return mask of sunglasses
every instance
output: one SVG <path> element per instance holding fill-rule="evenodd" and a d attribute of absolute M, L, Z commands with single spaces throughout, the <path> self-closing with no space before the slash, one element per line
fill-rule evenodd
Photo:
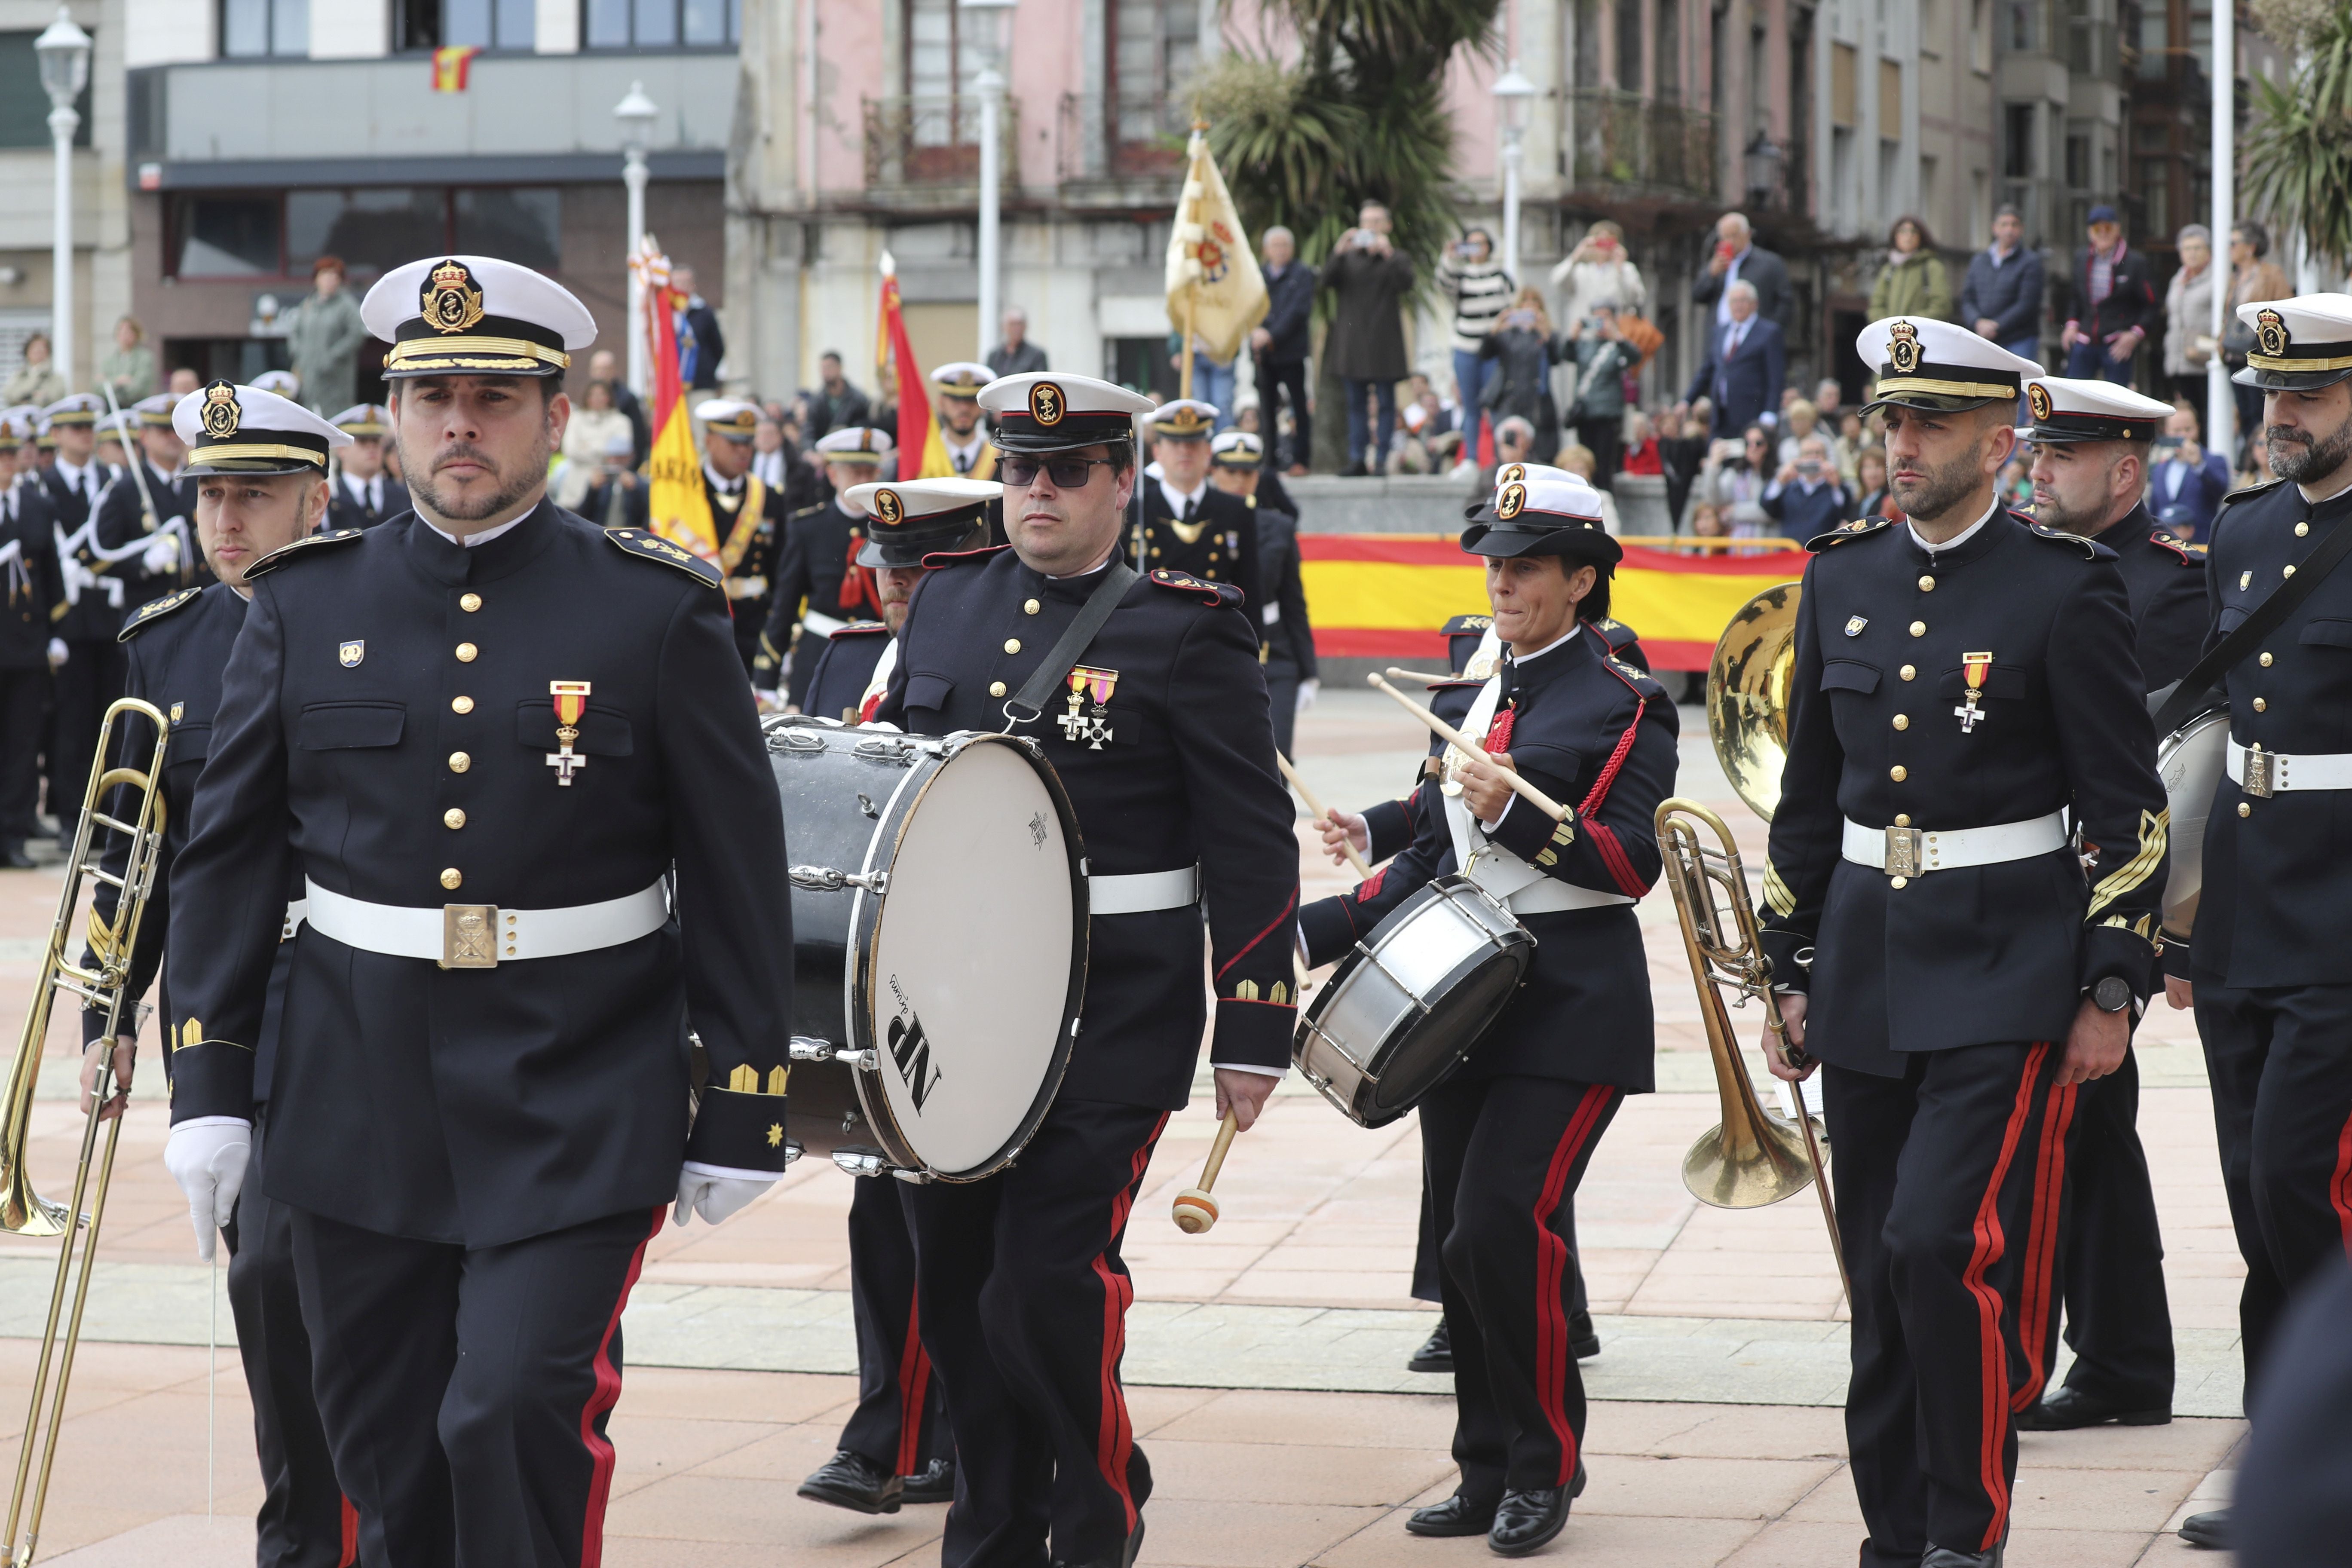
<path fill-rule="evenodd" d="M 1057 489 L 1077 489 L 1085 488 L 1090 481 L 1092 467 L 1110 465 L 1110 459 L 1057 457 L 1045 459 L 1007 455 L 999 463 L 999 474 L 1002 481 L 1009 486 L 1025 487 L 1034 482 L 1042 469 Z"/>

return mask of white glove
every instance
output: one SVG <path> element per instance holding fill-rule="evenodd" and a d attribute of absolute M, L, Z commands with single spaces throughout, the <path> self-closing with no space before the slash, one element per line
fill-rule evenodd
<path fill-rule="evenodd" d="M 188 1200 L 200 1258 L 209 1263 L 215 1256 L 218 1229 L 232 1219 L 250 1155 L 251 1123 L 239 1118 L 200 1118 L 172 1128 L 164 1156 L 169 1172 Z"/>
<path fill-rule="evenodd" d="M 174 534 L 159 531 L 147 545 L 142 557 L 142 567 L 148 575 L 159 575 L 175 569 L 179 560 L 179 542 Z"/>
<path fill-rule="evenodd" d="M 68 660 L 69 653 L 68 646 L 62 639 L 52 637 L 47 646 L 47 658 L 53 672 Z"/>
<path fill-rule="evenodd" d="M 683 1227 L 698 1213 L 706 1224 L 716 1226 L 735 1214 L 774 1185 L 777 1176 L 724 1170 L 688 1163 L 681 1171 L 675 1211 L 676 1223 Z"/>
<path fill-rule="evenodd" d="M 1300 680 L 1297 690 L 1296 713 L 1302 715 L 1315 707 L 1319 690 L 1319 679 L 1310 678 Z"/>

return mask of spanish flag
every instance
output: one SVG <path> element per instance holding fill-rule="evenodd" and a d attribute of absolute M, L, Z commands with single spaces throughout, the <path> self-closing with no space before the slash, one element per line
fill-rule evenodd
<path fill-rule="evenodd" d="M 670 265 L 647 234 L 641 254 L 630 265 L 644 281 L 647 335 L 654 379 L 651 418 L 655 434 L 646 469 L 649 484 L 649 522 L 654 532 L 710 562 L 719 559 L 719 542 L 700 470 L 687 400 L 684 396 L 672 313 L 683 301 L 669 287 Z"/>
<path fill-rule="evenodd" d="M 895 274 L 895 258 L 886 250 L 881 258 L 882 289 L 877 353 L 877 376 L 887 381 L 895 374 L 898 412 L 897 446 L 901 479 L 953 477 L 954 469 L 930 407 L 927 380 L 912 352 L 903 319 L 899 291 Z"/>
<path fill-rule="evenodd" d="M 478 46 L 454 46 L 436 48 L 432 54 L 433 90 L 438 93 L 464 92 L 467 89 L 470 61 L 480 51 Z"/>

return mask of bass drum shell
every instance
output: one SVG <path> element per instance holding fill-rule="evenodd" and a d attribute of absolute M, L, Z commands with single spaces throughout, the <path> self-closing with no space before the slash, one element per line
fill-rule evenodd
<path fill-rule="evenodd" d="M 1082 838 L 1064 788 L 1033 742 L 997 735 L 959 734 L 940 741 L 794 717 L 767 726 L 792 864 L 884 879 L 883 890 L 793 884 L 795 1031 L 870 1057 L 871 1066 L 821 1061 L 794 1064 L 790 1110 L 794 1133 L 810 1153 L 872 1152 L 898 1169 L 948 1182 L 977 1180 L 1005 1166 L 1034 1133 L 1059 1086 L 1073 1044 L 1086 974 L 1087 910 Z"/>
<path fill-rule="evenodd" d="M 1398 1120 L 1455 1069 L 1516 994 L 1533 954 L 1534 939 L 1504 906 L 1465 879 L 1449 875 L 1415 892 L 1346 956 L 1302 1017 L 1294 1043 L 1294 1060 L 1308 1081 L 1349 1120 L 1370 1129 Z"/>
<path fill-rule="evenodd" d="M 2192 931 L 2202 886 L 2202 847 L 2219 784 L 2225 773 L 2230 716 L 2227 708 L 2214 708 L 2199 714 L 2162 739 L 2158 749 L 2158 770 L 2168 797 L 2169 814 L 2168 875 L 2162 899 L 2163 926 L 2171 932 Z"/>

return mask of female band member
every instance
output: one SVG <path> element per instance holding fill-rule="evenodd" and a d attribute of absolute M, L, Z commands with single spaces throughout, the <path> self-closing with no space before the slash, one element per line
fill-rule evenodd
<path fill-rule="evenodd" d="M 1351 891 L 1304 908 L 1300 933 L 1310 964 L 1332 962 L 1429 879 L 1462 871 L 1510 908 L 1537 941 L 1526 984 L 1456 1072 L 1419 1105 L 1431 1196 L 1444 1225 L 1442 1295 L 1453 1338 L 1458 1415 L 1453 1451 L 1462 1472 L 1456 1495 L 1412 1517 L 1409 1531 L 1435 1537 L 1486 1533 L 1497 1554 L 1525 1555 L 1557 1537 L 1583 1479 L 1584 1394 L 1570 1344 L 1571 1200 L 1596 1143 L 1625 1094 L 1652 1089 L 1653 1018 L 1645 957 L 1632 906 L 1660 871 L 1652 816 L 1675 778 L 1677 715 L 1662 686 L 1603 650 L 1580 623 L 1606 618 L 1610 574 L 1622 551 L 1601 529 L 1600 495 L 1575 479 L 1528 478 L 1498 492 L 1491 521 L 1473 522 L 1463 548 L 1484 558 L 1496 628 L 1508 654 L 1477 696 L 1464 730 L 1485 738 L 1487 761 L 1453 755 L 1444 783 L 1423 784 L 1415 839 L 1389 867 Z M 1568 809 L 1559 822 L 1511 790 L 1513 772 Z"/>

